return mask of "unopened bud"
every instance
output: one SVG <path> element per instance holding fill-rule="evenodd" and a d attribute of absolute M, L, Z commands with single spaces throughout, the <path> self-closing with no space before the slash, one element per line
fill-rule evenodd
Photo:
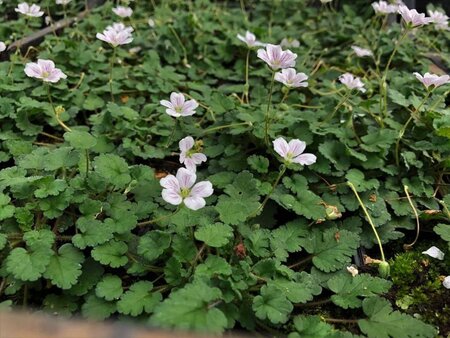
<path fill-rule="evenodd" d="M 63 106 L 60 105 L 55 107 L 55 112 L 57 116 L 60 116 L 63 112 L 64 114 L 65 110 Z"/>
<path fill-rule="evenodd" d="M 328 205 L 327 206 L 325 210 L 326 214 L 326 219 L 329 220 L 335 220 L 342 217 L 342 213 L 340 212 L 336 206 Z"/>
<path fill-rule="evenodd" d="M 385 262 L 387 261 L 382 261 L 381 263 L 380 261 L 378 268 L 379 274 L 382 278 L 386 278 L 389 277 L 390 273 L 390 268 L 389 263 Z"/>

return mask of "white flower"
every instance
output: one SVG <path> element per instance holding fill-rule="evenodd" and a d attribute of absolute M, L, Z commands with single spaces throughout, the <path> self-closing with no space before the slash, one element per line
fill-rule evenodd
<path fill-rule="evenodd" d="M 430 18 L 426 18 L 424 13 L 419 13 L 414 9 L 410 10 L 407 6 L 401 5 L 398 8 L 398 12 L 402 17 L 406 24 L 412 27 L 417 27 L 423 25 L 429 24 L 434 19 Z"/>
<path fill-rule="evenodd" d="M 432 246 L 427 250 L 421 253 L 424 254 L 425 254 L 433 258 L 435 258 L 439 260 L 443 260 L 444 258 L 444 254 L 440 249 L 435 246 Z"/>
<path fill-rule="evenodd" d="M 184 202 L 184 203 L 189 209 L 196 210 L 204 207 L 206 203 L 205 198 L 211 196 L 213 193 L 213 188 L 211 182 L 207 181 L 198 182 L 198 183 L 194 185 L 196 178 L 196 174 L 193 172 L 185 168 L 179 168 L 176 175 L 168 175 L 160 180 L 160 185 L 164 188 L 162 191 L 162 198 L 168 203 L 174 205 L 179 205 Z"/>
<path fill-rule="evenodd" d="M 24 2 L 22 3 L 20 3 L 15 10 L 17 12 L 23 14 L 27 16 L 34 17 L 41 17 L 44 13 L 38 5 L 34 4 L 31 5 L 31 7 L 28 3 Z"/>
<path fill-rule="evenodd" d="M 181 151 L 179 161 L 186 166 L 187 169 L 191 171 L 196 172 L 196 166 L 202 163 L 202 162 L 206 162 L 207 158 L 203 153 L 196 152 L 193 148 L 195 144 L 194 139 L 190 136 L 181 139 L 179 143 L 180 153 Z"/>
<path fill-rule="evenodd" d="M 153 28 L 155 25 L 155 21 L 151 18 L 149 18 L 147 22 L 149 26 L 149 27 Z"/>
<path fill-rule="evenodd" d="M 257 52 L 257 57 L 261 59 L 267 63 L 273 70 L 295 67 L 295 59 L 297 58 L 297 54 L 294 53 L 289 50 L 283 51 L 281 46 L 277 45 L 267 44 L 266 49 L 259 49 Z"/>
<path fill-rule="evenodd" d="M 164 100 L 160 100 L 160 104 L 167 108 L 166 113 L 171 116 L 176 117 L 185 116 L 189 116 L 195 114 L 195 110 L 198 106 L 198 103 L 193 99 L 186 101 L 184 95 L 181 93 L 172 92 L 170 96 L 170 101 Z"/>
<path fill-rule="evenodd" d="M 267 45 L 263 43 L 256 40 L 256 36 L 252 33 L 248 31 L 246 31 L 245 36 L 243 36 L 239 34 L 237 34 L 237 38 L 247 44 L 248 47 L 251 48 L 257 46 L 263 46 Z"/>
<path fill-rule="evenodd" d="M 38 59 L 36 63 L 27 63 L 25 67 L 24 71 L 28 77 L 31 77 L 43 80 L 45 82 L 57 83 L 61 79 L 65 79 L 68 77 L 60 69 L 55 67 L 54 61 L 48 60 Z"/>
<path fill-rule="evenodd" d="M 0 41 L 0 52 L 2 52 L 6 50 L 6 44 L 4 42 Z"/>
<path fill-rule="evenodd" d="M 368 49 L 362 48 L 355 45 L 350 46 L 358 57 L 372 56 L 374 54 Z"/>
<path fill-rule="evenodd" d="M 285 68 L 287 69 L 282 69 L 282 71 L 275 74 L 275 80 L 282 83 L 287 87 L 291 88 L 302 87 L 307 87 L 308 85 L 309 84 L 305 81 L 309 78 L 306 74 L 302 73 L 296 73 L 296 70 L 293 68 Z"/>
<path fill-rule="evenodd" d="M 317 158 L 315 155 L 308 153 L 303 153 L 306 147 L 306 143 L 300 140 L 296 139 L 292 140 L 288 143 L 284 138 L 280 137 L 273 141 L 274 150 L 284 159 L 286 163 L 296 163 L 304 165 L 310 165 L 315 163 Z"/>
<path fill-rule="evenodd" d="M 108 43 L 114 47 L 118 47 L 116 46 L 132 43 L 133 39 L 132 35 L 133 29 L 132 27 L 127 27 L 121 23 L 115 23 L 111 26 L 109 26 L 101 33 L 97 33 L 96 36 L 99 39 Z"/>
<path fill-rule="evenodd" d="M 296 39 L 287 38 L 283 38 L 280 44 L 280 46 L 288 48 L 298 48 L 300 46 L 300 42 Z"/>
<path fill-rule="evenodd" d="M 355 77 L 353 74 L 349 73 L 345 73 L 339 77 L 339 81 L 343 84 L 349 89 L 357 89 L 364 93 L 366 90 L 364 87 L 364 82 L 363 84 L 359 77 Z"/>
<path fill-rule="evenodd" d="M 372 3 L 372 6 L 375 12 L 381 14 L 388 14 L 397 12 L 398 8 L 398 6 L 389 4 L 385 1 L 380 1 Z"/>
<path fill-rule="evenodd" d="M 64 6 L 70 3 L 72 1 L 70 0 L 56 0 L 56 4 L 59 5 L 64 5 Z"/>
<path fill-rule="evenodd" d="M 132 15 L 133 11 L 131 8 L 122 6 L 118 6 L 118 7 L 112 9 L 113 12 L 117 15 L 123 18 L 129 17 Z"/>
<path fill-rule="evenodd" d="M 353 276 L 351 277 L 356 277 L 354 276 L 358 275 L 359 271 L 358 270 L 355 266 L 351 265 L 353 266 L 347 266 L 346 268 L 348 272 Z"/>
<path fill-rule="evenodd" d="M 431 20 L 432 18 L 432 22 L 436 28 L 436 29 L 441 30 L 449 30 L 448 22 L 449 18 L 449 17 L 443 13 L 439 11 L 428 10 L 428 15 L 429 13 Z"/>
<path fill-rule="evenodd" d="M 450 276 L 446 276 L 443 281 L 442 284 L 445 288 L 450 289 Z"/>
<path fill-rule="evenodd" d="M 420 74 L 416 72 L 414 73 L 413 73 L 419 81 L 423 83 L 427 90 L 429 86 L 433 85 L 436 87 L 438 87 L 445 84 L 450 83 L 450 76 L 448 75 L 444 75 L 440 76 L 435 74 L 428 73 L 428 72 L 423 75 L 423 76 Z"/>

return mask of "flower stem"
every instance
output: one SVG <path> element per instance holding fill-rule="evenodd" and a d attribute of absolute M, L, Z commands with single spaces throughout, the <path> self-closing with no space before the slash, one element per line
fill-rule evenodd
<path fill-rule="evenodd" d="M 270 114 L 270 110 L 272 99 L 273 90 L 274 84 L 275 71 L 272 70 L 271 84 L 270 85 L 268 102 L 266 111 L 265 116 L 265 142 L 268 147 L 269 145 L 269 130 Z"/>
<path fill-rule="evenodd" d="M 426 95 L 419 105 L 413 112 L 409 118 L 400 131 L 396 142 L 395 151 L 395 161 L 397 166 L 401 165 L 400 164 L 399 153 L 400 147 L 400 143 L 409 125 L 412 121 L 414 117 L 415 114 L 420 111 L 421 108 L 426 101 L 429 97 L 433 90 L 428 90 L 427 94 Z"/>
<path fill-rule="evenodd" d="M 250 218 L 252 218 L 256 216 L 261 212 L 268 201 L 270 197 L 274 191 L 278 184 L 280 180 L 286 171 L 286 167 L 284 164 L 280 166 L 281 169 L 277 178 L 272 186 L 271 191 L 267 194 L 265 198 L 261 204 L 249 217 Z"/>
<path fill-rule="evenodd" d="M 366 217 L 368 221 L 371 226 L 376 238 L 380 250 L 382 261 L 385 262 L 385 257 L 380 237 L 379 236 L 375 226 L 370 216 L 355 187 L 350 181 L 347 181 L 347 185 L 350 187 L 358 201 L 360 205 L 363 210 Z"/>
<path fill-rule="evenodd" d="M 253 124 L 250 122 L 244 122 L 240 123 L 237 123 L 225 125 L 215 127 L 211 128 L 205 130 L 204 133 L 205 134 L 215 131 L 228 128 L 232 128 L 232 127 L 244 125 L 250 126 Z"/>
<path fill-rule="evenodd" d="M 110 90 L 111 100 L 113 103 L 115 102 L 113 92 L 113 68 L 115 60 L 116 53 L 116 49 L 114 46 L 113 51 L 113 53 L 110 60 L 110 67 L 109 80 L 109 84 Z"/>
<path fill-rule="evenodd" d="M 172 213 L 153 219 L 147 221 L 139 222 L 136 224 L 140 227 L 148 225 L 159 222 L 159 221 L 170 218 L 171 217 L 178 213 L 182 208 L 182 205 L 179 205 L 177 209 Z"/>
<path fill-rule="evenodd" d="M 188 62 L 187 53 L 187 51 L 181 39 L 175 29 L 170 25 L 169 24 L 169 28 L 175 37 L 181 48 L 184 56 L 183 60 L 183 64 L 187 67 L 190 68 L 190 66 Z"/>
<path fill-rule="evenodd" d="M 352 92 L 352 90 L 348 90 L 346 94 L 345 94 L 341 100 L 336 106 L 334 110 L 330 115 L 330 116 L 325 119 L 322 123 L 328 122 L 329 121 L 334 117 L 336 113 L 339 109 L 340 107 L 346 103 L 350 96 Z"/>
<path fill-rule="evenodd" d="M 250 53 L 250 49 L 247 50 L 246 59 L 245 78 L 245 82 L 242 100 L 245 103 L 249 104 L 249 63 Z"/>
<path fill-rule="evenodd" d="M 177 127 L 178 122 L 178 118 L 176 118 L 175 121 L 173 128 L 169 137 L 165 146 L 166 149 L 170 144 L 172 140 L 175 133 L 175 131 Z"/>
<path fill-rule="evenodd" d="M 47 90 L 47 94 L 49 102 L 51 106 L 56 119 L 58 122 L 63 128 L 65 130 L 68 132 L 69 132 L 73 131 L 61 120 L 60 121 L 59 115 L 56 110 L 54 106 L 53 101 L 51 97 L 50 89 L 50 85 L 46 84 Z"/>
<path fill-rule="evenodd" d="M 284 103 L 284 102 L 288 97 L 290 90 L 290 88 L 289 87 L 285 87 L 287 88 L 283 97 L 280 103 Z"/>
<path fill-rule="evenodd" d="M 387 86 L 386 81 L 389 68 L 398 49 L 400 45 L 403 40 L 407 35 L 409 31 L 408 29 L 404 29 L 403 33 L 397 41 L 385 67 L 384 74 L 381 80 L 380 85 L 380 93 L 382 97 L 380 99 L 384 99 L 384 115 L 387 116 Z"/>
<path fill-rule="evenodd" d="M 404 185 L 404 191 L 407 197 L 409 203 L 414 213 L 416 221 L 416 230 L 417 228 L 416 236 L 413 242 L 409 244 L 405 244 L 402 246 L 406 249 L 411 249 L 413 246 L 417 241 L 420 233 L 420 225 L 419 216 L 417 211 L 413 203 L 409 194 L 409 189 L 407 185 Z"/>

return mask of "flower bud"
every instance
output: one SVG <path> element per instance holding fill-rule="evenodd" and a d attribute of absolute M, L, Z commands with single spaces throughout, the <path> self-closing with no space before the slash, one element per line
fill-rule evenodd
<path fill-rule="evenodd" d="M 382 278 L 386 278 L 389 277 L 390 273 L 390 267 L 388 262 L 384 261 L 383 261 L 379 263 L 379 267 L 378 268 L 379 274 Z"/>
<path fill-rule="evenodd" d="M 288 105 L 285 103 L 281 103 L 280 106 L 279 106 L 281 110 L 285 111 L 289 110 L 289 105 Z"/>
<path fill-rule="evenodd" d="M 57 116 L 61 116 L 60 115 L 65 112 L 65 108 L 62 106 L 60 105 L 55 107 L 55 112 Z"/>
<path fill-rule="evenodd" d="M 329 220 L 335 220 L 342 217 L 342 213 L 340 212 L 336 206 L 331 205 L 327 205 L 326 210 L 325 208 L 326 215 L 326 219 Z"/>

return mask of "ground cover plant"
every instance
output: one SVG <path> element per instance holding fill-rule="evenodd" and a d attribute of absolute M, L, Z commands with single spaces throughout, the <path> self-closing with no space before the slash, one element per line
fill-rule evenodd
<path fill-rule="evenodd" d="M 448 19 L 438 8 L 429 7 L 428 17 L 397 3 L 377 2 L 370 6 L 364 1 L 336 9 L 334 2 L 292 1 L 108 1 L 60 33 L 47 35 L 41 44 L 27 48 L 3 51 L 33 31 L 84 10 L 84 1 L 46 1 L 33 6 L 13 1 L 3 2 L 0 27 L 1 51 L 9 54 L 0 65 L 0 264 L 0 307 L 21 306 L 66 316 L 79 314 L 90 319 L 132 320 L 156 327 L 219 333 L 234 329 L 274 336 L 305 337 L 431 337 L 448 335 L 450 324 L 449 288 L 450 196 L 449 190 L 450 144 L 449 76 L 445 74 L 445 64 L 450 65 Z"/>

